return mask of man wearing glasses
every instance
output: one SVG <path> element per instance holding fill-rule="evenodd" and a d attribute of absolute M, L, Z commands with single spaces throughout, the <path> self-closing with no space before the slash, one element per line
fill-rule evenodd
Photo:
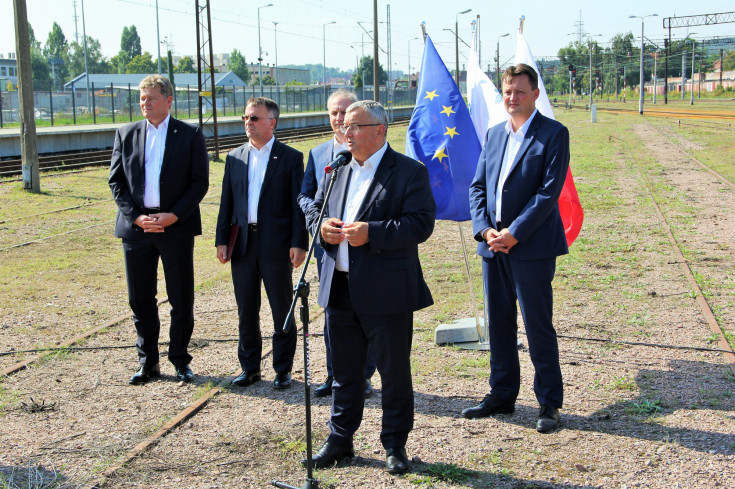
<path fill-rule="evenodd" d="M 243 118 L 249 142 L 230 152 L 226 158 L 216 236 L 217 257 L 222 264 L 230 261 L 239 318 L 238 358 L 243 372 L 232 381 L 233 385 L 246 387 L 261 379 L 262 340 L 259 321 L 262 282 L 268 296 L 274 324 L 273 347 L 274 389 L 285 389 L 291 386 L 291 373 L 296 346 L 296 328 L 292 321 L 286 334 L 282 331 L 292 300 L 292 270 L 300 266 L 305 258 L 307 239 L 304 216 L 297 202 L 303 176 L 303 154 L 274 139 L 273 133 L 279 118 L 279 107 L 272 99 L 255 97 L 248 101 Z"/>
<path fill-rule="evenodd" d="M 386 110 L 375 101 L 359 101 L 347 108 L 342 130 L 354 160 L 338 172 L 328 204 L 324 202 L 325 185 L 320 186 L 307 215 L 310 232 L 319 235 L 325 254 L 322 265 L 318 302 L 328 312 L 334 381 L 329 437 L 313 459 L 314 467 L 322 468 L 354 456 L 353 437 L 363 417 L 368 346 L 372 349 L 382 383 L 382 419 L 381 442 L 386 451 L 386 469 L 393 474 L 406 472 L 409 468 L 405 445 L 413 427 L 414 407 L 410 359 L 414 311 L 431 305 L 433 300 L 423 277 L 418 254 L 418 244 L 427 240 L 434 229 L 435 207 L 428 172 L 424 165 L 393 150 L 385 141 L 388 125 Z M 325 210 L 323 221 L 318 219 L 323 206 Z"/>
<path fill-rule="evenodd" d="M 299 203 L 305 215 L 312 204 L 319 185 L 325 173 L 325 168 L 336 156 L 340 151 L 348 149 L 345 135 L 342 130 L 347 108 L 353 103 L 358 101 L 357 95 L 353 92 L 343 89 L 338 89 L 330 95 L 327 101 L 327 108 L 331 127 L 334 133 L 334 137 L 310 150 L 307 164 L 299 198 Z M 329 337 L 329 322 L 328 313 L 324 314 L 324 337 L 326 352 L 326 358 L 327 378 L 324 382 L 313 391 L 316 397 L 332 396 L 333 375 L 331 351 Z M 372 396 L 373 390 L 370 379 L 376 370 L 376 366 L 371 354 L 369 354 L 365 375 L 366 381 L 365 397 Z M 323 249 L 317 241 L 314 251 L 319 276 L 321 276 Z"/>

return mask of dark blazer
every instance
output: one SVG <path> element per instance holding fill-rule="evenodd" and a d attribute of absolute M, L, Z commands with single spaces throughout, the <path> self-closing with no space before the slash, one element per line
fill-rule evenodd
<path fill-rule="evenodd" d="M 288 257 L 290 248 L 298 248 L 307 249 L 308 243 L 304 216 L 297 201 L 304 173 L 302 153 L 276 140 L 273 144 L 261 189 L 258 207 L 258 232 L 264 239 L 258 239 L 259 247 L 257 252 L 263 256 L 274 258 Z M 240 232 L 234 247 L 233 256 L 243 256 L 247 248 L 248 202 L 248 146 L 244 145 L 228 153 L 226 158 L 220 207 L 217 223 L 215 245 L 228 245 L 232 225 L 238 224 L 245 232 Z"/>
<path fill-rule="evenodd" d="M 556 257 L 567 253 L 568 249 L 558 206 L 558 200 L 564 184 L 569 164 L 569 134 L 567 128 L 558 122 L 537 112 L 519 149 L 503 188 L 501 224 L 519 241 L 509 252 L 510 257 L 526 260 Z M 481 234 L 487 228 L 497 228 L 495 212 L 497 184 L 509 135 L 505 130 L 505 122 L 489 129 L 484 147 L 479 159 L 475 176 L 470 188 L 470 207 L 475 239 L 479 241 L 477 253 L 487 259 L 493 256 Z"/>
<path fill-rule="evenodd" d="M 349 246 L 349 283 L 352 306 L 357 314 L 397 314 L 415 311 L 433 304 L 431 294 L 424 280 L 418 256 L 418 244 L 427 240 L 433 232 L 436 208 L 426 166 L 388 147 L 355 219 L 369 223 L 369 242 L 359 247 Z M 339 170 L 324 217 L 342 218 L 351 171 L 348 165 Z M 320 241 L 326 252 L 323 257 L 318 302 L 323 308 L 328 305 L 338 246 Z M 307 217 L 311 233 L 321 236 L 318 218 L 323 203 L 326 184 L 319 188 Z"/>
<path fill-rule="evenodd" d="M 313 201 L 319 185 L 325 174 L 324 169 L 333 159 L 334 138 L 330 138 L 329 140 L 310 150 L 298 201 L 302 211 L 306 214 Z"/>
<path fill-rule="evenodd" d="M 169 122 L 163 159 L 160 175 L 160 212 L 172 212 L 179 220 L 167 228 L 165 232 L 172 235 L 191 236 L 201 235 L 202 231 L 199 203 L 207 193 L 209 185 L 209 161 L 204 137 L 199 127 L 171 118 Z M 144 231 L 133 223 L 140 215 L 145 214 L 143 201 L 145 186 L 145 151 L 146 119 L 120 127 L 116 133 L 111 162 L 109 185 L 118 207 L 114 236 L 127 240 L 141 240 Z"/>

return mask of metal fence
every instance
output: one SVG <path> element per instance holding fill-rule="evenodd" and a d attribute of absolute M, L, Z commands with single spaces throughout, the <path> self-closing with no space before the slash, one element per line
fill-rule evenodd
<path fill-rule="evenodd" d="M 72 86 L 70 90 L 59 91 L 52 89 L 34 92 L 35 117 L 37 126 L 92 124 L 127 122 L 143 119 L 138 106 L 139 94 L 137 87 L 116 85 L 96 86 L 91 83 L 89 93 L 85 86 Z M 282 113 L 316 112 L 326 110 L 326 98 L 337 86 L 314 86 L 270 86 L 263 86 L 263 95 L 277 101 Z M 217 87 L 216 94 L 217 117 L 242 115 L 248 98 L 261 95 L 259 86 L 232 87 Z M 174 101 L 171 110 L 174 117 L 184 119 L 199 118 L 199 104 L 197 86 L 176 86 Z M 17 91 L 0 91 L 0 128 L 20 125 L 19 99 Z M 390 92 L 381 86 L 380 101 L 385 107 L 413 105 L 416 99 L 416 89 L 395 89 Z M 360 99 L 370 99 L 373 93 L 372 86 L 355 90 Z M 208 104 L 202 104 L 203 116 L 210 116 Z"/>

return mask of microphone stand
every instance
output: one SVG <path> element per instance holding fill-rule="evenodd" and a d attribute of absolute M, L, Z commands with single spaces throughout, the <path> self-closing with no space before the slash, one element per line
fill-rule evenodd
<path fill-rule="evenodd" d="M 310 291 L 309 283 L 305 279 L 310 259 L 319 236 L 320 232 L 318 227 L 311 242 L 302 273 L 298 282 L 294 287 L 294 295 L 288 316 L 282 329 L 284 333 L 288 331 L 297 301 L 301 299 L 300 312 L 300 319 L 302 323 L 303 334 L 304 364 L 305 380 L 304 384 L 306 431 L 306 465 L 307 475 L 303 486 L 299 488 L 274 480 L 271 484 L 276 487 L 290 489 L 317 489 L 319 485 L 317 480 L 313 478 L 312 451 L 311 400 L 311 387 L 309 335 L 308 327 L 309 323 L 309 313 L 308 298 Z M 329 183 L 317 223 L 321 224 L 337 175 L 341 166 L 332 171 Z"/>

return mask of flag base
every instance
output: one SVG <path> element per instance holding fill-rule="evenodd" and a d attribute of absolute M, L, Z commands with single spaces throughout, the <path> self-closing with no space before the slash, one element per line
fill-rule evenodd
<path fill-rule="evenodd" d="M 489 351 L 489 342 L 481 342 L 478 332 L 475 318 L 464 318 L 457 320 L 451 324 L 440 324 L 435 330 L 435 344 L 440 345 L 451 345 L 463 349 L 472 350 Z M 484 321 L 480 320 L 480 328 L 486 332 Z"/>

